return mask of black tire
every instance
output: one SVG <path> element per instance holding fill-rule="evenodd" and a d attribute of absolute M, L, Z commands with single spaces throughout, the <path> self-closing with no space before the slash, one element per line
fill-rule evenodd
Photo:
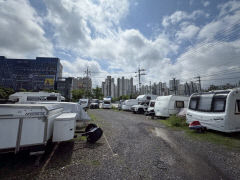
<path fill-rule="evenodd" d="M 97 128 L 94 132 L 89 134 L 87 138 L 87 142 L 92 143 L 94 143 L 100 139 L 103 133 L 102 129 L 101 128 Z"/>
<path fill-rule="evenodd" d="M 135 110 L 134 112 L 133 110 L 133 114 L 136 114 Z"/>
<path fill-rule="evenodd" d="M 92 128 L 96 128 L 97 126 L 98 125 L 94 124 L 91 123 L 90 125 L 89 123 L 85 129 L 85 132 L 89 132 Z"/>
<path fill-rule="evenodd" d="M 143 112 L 145 111 L 141 108 L 142 109 L 138 109 L 138 113 L 141 114 L 145 113 Z"/>

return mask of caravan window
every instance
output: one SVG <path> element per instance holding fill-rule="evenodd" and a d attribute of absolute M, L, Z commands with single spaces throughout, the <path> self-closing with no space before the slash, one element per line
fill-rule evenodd
<path fill-rule="evenodd" d="M 207 94 L 205 95 L 201 95 L 199 99 L 198 108 L 199 112 L 200 111 L 210 112 L 211 110 L 212 101 L 213 97 L 213 94 Z"/>
<path fill-rule="evenodd" d="M 184 108 L 184 101 L 176 101 L 175 105 L 177 109 L 178 108 Z"/>
<path fill-rule="evenodd" d="M 39 101 L 40 99 L 40 97 L 38 96 L 27 96 L 27 101 Z"/>
<path fill-rule="evenodd" d="M 151 96 L 147 96 L 146 98 L 147 100 L 151 100 Z"/>
<path fill-rule="evenodd" d="M 240 114 L 240 100 L 237 100 L 236 103 L 235 110 L 235 114 Z"/>
<path fill-rule="evenodd" d="M 225 111 L 226 99 L 227 96 L 225 95 L 215 95 L 213 99 L 213 112 L 223 112 Z"/>
<path fill-rule="evenodd" d="M 47 99 L 47 101 L 57 101 L 57 97 L 55 96 L 48 96 Z"/>
<path fill-rule="evenodd" d="M 189 109 L 196 110 L 197 106 L 197 98 L 191 98 L 190 102 Z"/>

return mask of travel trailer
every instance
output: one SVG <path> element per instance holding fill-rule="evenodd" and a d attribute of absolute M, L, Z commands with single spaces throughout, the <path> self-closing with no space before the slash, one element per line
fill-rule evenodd
<path fill-rule="evenodd" d="M 168 96 L 161 96 L 157 97 L 154 108 L 155 116 L 158 117 L 169 117 L 170 115 L 174 115 L 178 113 L 179 113 L 182 108 L 186 108 L 188 106 L 189 98 L 190 97 L 180 96 L 170 95 Z"/>
<path fill-rule="evenodd" d="M 103 98 L 102 108 L 105 109 L 111 109 L 112 108 L 111 99 L 112 98 Z"/>
<path fill-rule="evenodd" d="M 121 109 L 127 111 L 131 111 L 131 107 L 134 105 L 137 105 L 138 104 L 138 100 L 136 99 L 128 99 L 130 100 L 125 100 L 122 105 Z"/>
<path fill-rule="evenodd" d="M 61 102 L 62 98 L 61 99 L 61 94 L 57 93 L 39 92 L 18 92 L 9 96 L 9 100 L 11 101 L 15 101 L 18 104 L 29 104 L 38 102 L 47 101 L 52 101 Z"/>
<path fill-rule="evenodd" d="M 189 124 L 194 121 L 199 121 L 202 126 L 206 128 L 223 132 L 236 132 L 240 131 L 240 88 L 236 88 L 231 90 L 227 90 L 213 91 L 206 93 L 193 94 L 190 98 L 189 107 L 188 105 L 187 113 L 186 118 L 187 116 L 187 123 Z"/>
<path fill-rule="evenodd" d="M 49 140 L 52 140 L 53 142 L 61 140 L 62 141 L 66 141 L 74 138 L 76 115 L 76 113 L 63 113 L 63 109 L 60 105 L 54 104 L 0 104 L 0 152 L 14 152 L 16 153 L 21 150 L 26 149 L 33 151 L 31 152 L 43 150 Z M 63 133 L 54 133 L 54 131 L 61 132 Z M 57 124 L 55 127 L 55 123 Z"/>

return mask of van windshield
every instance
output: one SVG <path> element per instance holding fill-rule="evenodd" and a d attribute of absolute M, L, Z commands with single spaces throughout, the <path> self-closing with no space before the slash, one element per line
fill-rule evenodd
<path fill-rule="evenodd" d="M 110 104 L 110 102 L 108 101 L 104 101 L 104 104 Z"/>

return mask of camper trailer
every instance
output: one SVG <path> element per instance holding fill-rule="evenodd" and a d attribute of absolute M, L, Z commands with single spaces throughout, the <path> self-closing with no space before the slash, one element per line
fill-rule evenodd
<path fill-rule="evenodd" d="M 190 98 L 189 107 L 188 105 L 187 113 L 186 117 L 189 124 L 194 121 L 199 121 L 202 126 L 206 128 L 223 132 L 236 132 L 240 131 L 240 88 L 229 90 L 213 91 L 206 93 L 193 94 Z"/>
<path fill-rule="evenodd" d="M 123 109 L 121 110 L 130 111 L 131 111 L 131 107 L 134 105 L 137 105 L 138 104 L 138 100 L 136 99 L 128 99 L 130 100 L 125 100 L 123 103 L 121 108 Z"/>
<path fill-rule="evenodd" d="M 112 108 L 111 99 L 112 98 L 103 98 L 102 108 L 105 109 L 111 109 Z"/>
<path fill-rule="evenodd" d="M 18 104 L 29 104 L 38 102 L 49 101 L 54 101 L 59 102 L 63 99 L 62 98 L 61 94 L 57 93 L 39 92 L 18 92 L 9 96 L 9 100 L 14 101 Z"/>
<path fill-rule="evenodd" d="M 189 99 L 189 97 L 181 96 L 170 95 L 168 96 L 159 96 L 156 100 L 154 108 L 155 116 L 158 117 L 168 117 L 171 115 L 173 115 L 179 113 L 182 108 L 187 108 Z"/>
<path fill-rule="evenodd" d="M 33 152 L 43 150 L 49 140 L 51 140 L 54 142 L 59 140 L 64 141 L 72 139 L 74 136 L 75 129 L 76 113 L 63 113 L 63 109 L 60 105 L 54 104 L 1 104 L 0 107 L 0 152 L 14 152 L 16 153 L 21 150 L 26 149 L 30 150 Z"/>

